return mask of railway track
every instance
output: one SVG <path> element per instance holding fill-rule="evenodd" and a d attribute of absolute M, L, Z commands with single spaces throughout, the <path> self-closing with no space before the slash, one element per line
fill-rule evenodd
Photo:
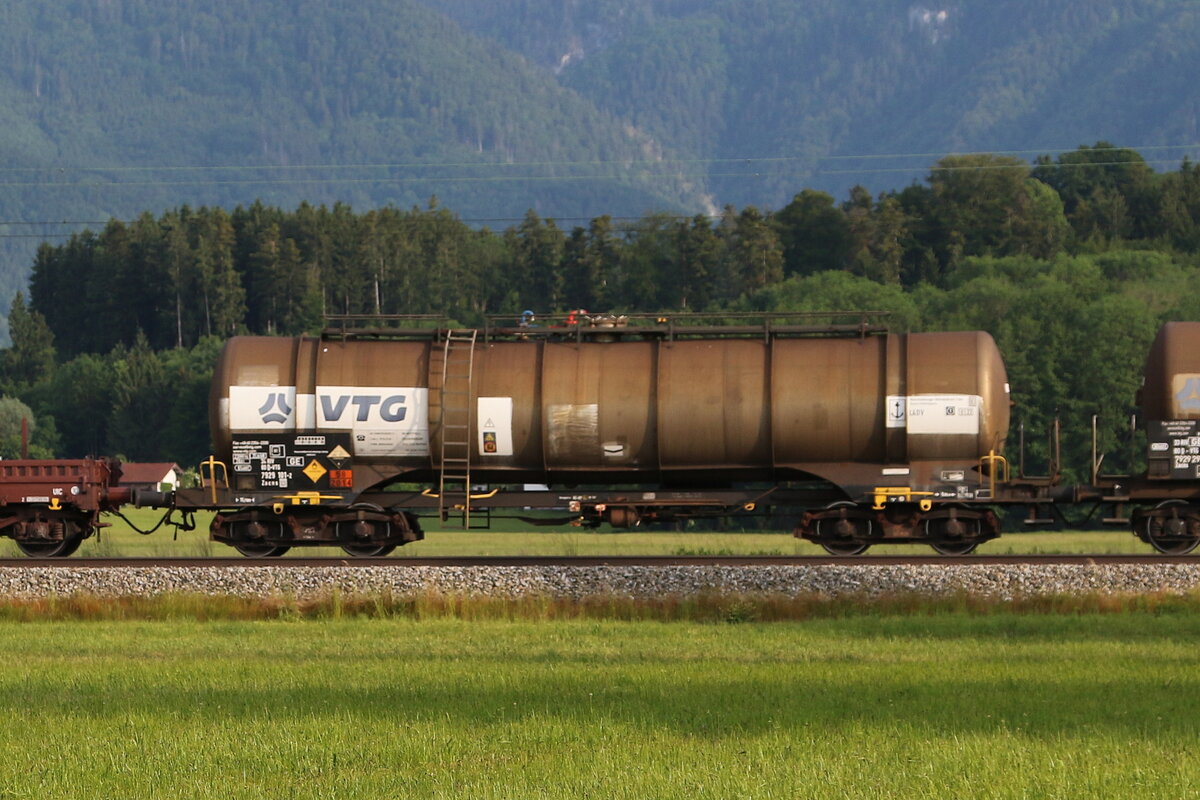
<path fill-rule="evenodd" d="M 168 568 L 223 567 L 228 568 L 251 567 L 291 568 L 302 567 L 582 567 L 668 567 L 691 566 L 740 567 L 753 566 L 856 566 L 1047 565 L 1152 565 L 1175 564 L 1200 565 L 1200 555 L 1170 556 L 1155 554 L 1073 554 L 1069 555 L 978 555 L 956 556 L 937 555 L 865 556 L 522 556 L 350 558 L 334 557 L 254 558 L 228 557 L 32 558 L 0 558 L 0 568 L 118 568 L 145 567 Z"/>

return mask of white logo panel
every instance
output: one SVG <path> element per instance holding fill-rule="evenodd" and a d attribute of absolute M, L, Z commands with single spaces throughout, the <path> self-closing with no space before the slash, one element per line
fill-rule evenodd
<path fill-rule="evenodd" d="M 513 397 L 478 397 L 477 402 L 477 425 L 478 453 L 483 456 L 513 456 L 512 420 L 513 412 Z"/>
<path fill-rule="evenodd" d="M 317 386 L 314 407 L 317 430 L 351 431 L 356 456 L 386 456 L 423 457 L 429 455 L 428 410 L 428 389 L 423 387 L 381 387 Z"/>
<path fill-rule="evenodd" d="M 296 388 L 292 386 L 229 386 L 229 424 L 231 431 L 277 431 L 294 430 L 296 426 Z"/>
<path fill-rule="evenodd" d="M 948 395 L 910 395 L 907 399 L 907 426 L 909 434 L 953 434 L 978 435 L 980 427 L 980 417 L 982 410 L 982 398 L 978 395 Z"/>

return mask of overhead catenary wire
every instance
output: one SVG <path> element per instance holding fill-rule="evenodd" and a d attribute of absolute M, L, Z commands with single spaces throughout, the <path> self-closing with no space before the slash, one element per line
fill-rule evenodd
<path fill-rule="evenodd" d="M 79 172 L 127 173 L 142 172 L 176 172 L 189 171 L 208 172 L 258 170 L 278 172 L 313 170 L 470 168 L 502 169 L 539 167 L 675 165 L 766 164 L 791 162 L 902 159 L 937 159 L 975 155 L 1019 156 L 1061 155 L 1079 152 L 1078 145 L 1072 147 L 1048 147 L 940 152 L 842 153 L 817 156 L 795 155 L 738 156 L 654 159 L 650 158 L 634 159 L 614 158 L 610 159 L 495 161 L 410 161 L 392 162 L 300 164 L 130 165 L 50 165 L 39 167 L 0 167 L 0 173 Z M 1086 152 L 1165 151 L 1200 151 L 1200 142 L 1171 145 L 1114 145 L 1103 147 L 1084 145 Z M 1070 165 L 1089 166 L 1128 163 L 1123 161 Z M 1156 159 L 1157 163 L 1174 163 L 1174 160 Z"/>
<path fill-rule="evenodd" d="M 589 181 L 619 181 L 644 177 L 690 179 L 779 177 L 780 172 L 768 173 L 758 170 L 731 172 L 654 172 L 648 169 L 640 172 L 618 172 L 610 174 L 556 175 L 546 174 L 508 175 L 438 175 L 416 176 L 325 177 L 254 178 L 224 179 L 209 178 L 144 180 L 32 181 L 0 181 L 0 188 L 45 189 L 100 189 L 193 186 L 237 186 L 252 185 L 271 186 L 313 184 L 349 184 L 354 185 L 468 183 L 495 183 Z M 796 169 L 796 174 L 815 175 L 882 174 L 912 173 L 921 171 L 938 172 L 991 171 L 1023 170 L 1042 165 L 1018 164 L 989 164 L 910 166 L 822 169 Z M 1095 161 L 1043 165 L 1055 169 L 1092 169 L 1141 163 L 1151 166 L 1175 166 L 1178 160 L 1144 159 L 1140 162 L 1122 161 Z M 240 168 L 243 172 L 270 168 L 248 166 Z M 669 162 L 657 162 L 662 167 Z"/>
<path fill-rule="evenodd" d="M 0 188 L 69 188 L 112 189 L 126 187 L 140 188 L 182 186 L 235 186 L 254 185 L 267 186 L 334 183 L 344 185 L 387 184 L 491 183 L 591 181 L 617 181 L 651 176 L 649 172 L 638 174 L 623 173 L 579 175 L 461 176 L 347 177 L 209 179 L 124 181 L 120 180 L 78 182 L 16 182 L 0 180 Z M 803 170 L 803 174 L 863 174 L 911 173 L 925 169 L 931 172 L 998 171 L 1029 169 L 1029 164 L 990 164 L 918 167 L 888 167 Z M 779 177 L 758 171 L 724 172 L 671 173 L 664 177 L 703 179 Z M 1052 168 L 1081 169 L 1126 165 L 1135 162 L 1123 161 L 1045 165 Z M 1146 165 L 1168 165 L 1176 162 L 1161 160 L 1143 160 Z M 243 171 L 256 168 L 246 166 Z"/>
<path fill-rule="evenodd" d="M 762 156 L 682 159 L 631 159 L 487 162 L 389 162 L 354 164 L 171 165 L 0 167 L 0 188 L 45 189 L 104 189 L 191 186 L 267 186 L 317 184 L 425 184 L 593 181 L 614 181 L 664 175 L 649 168 L 730 164 L 765 167 L 797 164 L 796 173 L 822 175 L 928 173 L 1000 170 L 1024 170 L 1043 166 L 1054 169 L 1092 169 L 1141 163 L 1151 166 L 1176 166 L 1188 157 L 1188 151 L 1200 151 L 1200 143 L 1169 145 L 1113 145 L 1108 147 L 1036 148 L 938 153 L 862 153 L 815 156 Z M 569 168 L 584 166 L 615 166 L 625 170 L 607 174 L 441 175 L 384 175 L 353 177 L 335 175 L 237 178 L 203 177 L 228 172 L 294 173 L 307 170 L 329 173 L 360 170 L 437 169 L 504 170 L 543 167 Z M 1095 154 L 1109 152 L 1137 153 L 1176 151 L 1182 154 L 1174 158 L 1093 160 L 1064 163 L 965 164 L 909 166 L 878 166 L 877 162 L 887 159 L 946 159 L 982 155 L 1015 157 L 1065 155 L 1083 152 Z M 780 172 L 755 169 L 744 171 L 673 173 L 669 177 L 711 179 L 780 177 Z M 17 225 L 34 226 L 101 226 L 113 221 L 109 220 L 0 220 L 0 227 Z M 197 172 L 202 176 L 181 179 L 121 180 L 119 175 Z M 75 233 L 0 233 L 0 239 L 46 238 L 68 238 Z M 463 222 L 480 224 L 520 222 L 522 217 L 496 217 L 488 218 L 460 218 Z M 871 166 L 808 168 L 807 163 L 873 161 Z M 3 175 L 50 173 L 47 180 L 3 180 Z M 61 180 L 67 174 L 91 174 L 108 179 Z M 720 214 L 678 214 L 671 217 L 683 220 L 702 216 L 719 220 Z M 544 217 L 560 221 L 588 221 L 597 217 Z M 644 217 L 600 215 L 616 221 L 637 221 Z"/>

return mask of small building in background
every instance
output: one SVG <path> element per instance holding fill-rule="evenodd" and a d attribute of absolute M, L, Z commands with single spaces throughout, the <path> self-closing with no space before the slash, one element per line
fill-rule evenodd
<path fill-rule="evenodd" d="M 177 489 L 181 475 L 181 469 L 177 463 L 152 463 L 128 462 L 121 465 L 122 473 L 119 486 L 134 489 L 143 489 L 155 491 L 168 491 Z"/>

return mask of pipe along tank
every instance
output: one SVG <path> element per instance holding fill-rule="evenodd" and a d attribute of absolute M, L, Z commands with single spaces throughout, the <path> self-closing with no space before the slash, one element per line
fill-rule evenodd
<path fill-rule="evenodd" d="M 292 544 L 359 541 L 365 555 L 417 536 L 411 512 L 431 507 L 477 510 L 498 502 L 493 495 L 468 499 L 472 485 L 521 484 L 597 488 L 572 502 L 551 491 L 556 503 L 597 521 L 629 524 L 651 517 L 680 493 L 699 498 L 736 486 L 764 481 L 766 492 L 803 484 L 821 502 L 800 510 L 798 533 L 836 552 L 858 552 L 874 541 L 928 541 L 948 551 L 968 550 L 999 532 L 988 508 L 1009 421 L 1009 392 L 1003 360 L 990 334 L 980 332 L 894 334 L 864 327 L 852 330 L 778 326 L 675 328 L 629 326 L 625 329 L 494 329 L 480 332 L 398 331 L 390 335 L 329 335 L 295 338 L 241 337 L 227 341 L 216 368 L 209 412 L 218 459 L 228 466 L 227 499 L 239 508 L 214 523 L 214 537 L 264 554 Z M 399 482 L 428 486 L 423 494 L 379 491 Z"/>

